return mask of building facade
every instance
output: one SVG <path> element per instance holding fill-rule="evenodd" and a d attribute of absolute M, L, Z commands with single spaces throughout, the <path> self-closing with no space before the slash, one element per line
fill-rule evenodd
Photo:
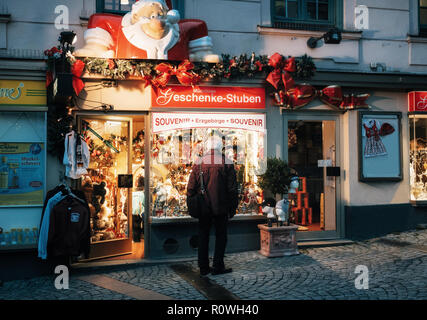
<path fill-rule="evenodd" d="M 408 92 L 426 92 L 427 80 L 427 3 L 422 0 L 393 1 L 323 0 L 274 1 L 266 0 L 231 1 L 179 0 L 170 4 L 179 11 L 182 19 L 200 19 L 206 22 L 215 53 L 236 56 L 254 54 L 272 56 L 275 52 L 287 57 L 310 56 L 317 67 L 313 78 L 296 83 L 307 82 L 319 91 L 332 86 L 340 86 L 344 95 L 370 94 L 366 101 L 369 109 L 335 108 L 316 98 L 298 108 L 288 108 L 284 105 L 278 105 L 270 93 L 275 92 L 265 78 L 231 80 L 216 84 L 201 84 L 202 90 L 219 89 L 218 95 L 247 91 L 257 95 L 258 90 L 265 91 L 261 106 L 240 105 L 235 101 L 225 106 L 214 105 L 210 102 L 187 106 L 180 103 L 163 106 L 156 104 L 156 95 L 139 79 L 118 80 L 113 86 L 103 84 L 105 77 L 83 75 L 85 86 L 72 112 L 78 132 L 92 129 L 97 133 L 113 134 L 132 145 L 115 141 L 124 158 L 106 167 L 122 166 L 124 171 L 114 173 L 113 180 L 120 174 L 132 174 L 134 185 L 122 192 L 127 208 L 119 212 L 128 215 L 125 236 L 116 243 L 105 238 L 93 239 L 93 258 L 121 255 L 142 258 L 159 258 L 194 255 L 198 244 L 194 236 L 196 223 L 187 217 L 168 217 L 172 205 L 157 211 L 155 202 L 160 199 L 159 177 L 160 151 L 154 156 L 153 144 L 168 141 L 175 149 L 179 149 L 187 131 L 194 137 L 201 135 L 203 126 L 174 127 L 162 128 L 161 122 L 174 116 L 181 121 L 188 116 L 201 119 L 209 113 L 210 128 L 224 130 L 223 125 L 212 125 L 233 118 L 237 121 L 260 120 L 263 132 L 237 126 L 233 128 L 232 138 L 243 139 L 242 149 L 256 149 L 255 159 L 261 153 L 268 157 L 282 158 L 297 171 L 301 184 L 299 192 L 292 196 L 295 220 L 302 228 L 298 233 L 298 240 L 361 239 L 412 228 L 427 220 L 427 213 L 423 206 L 424 174 L 422 155 L 425 136 L 423 109 L 408 110 Z M 33 203 L 15 203 L 6 195 L 0 209 L 0 227 L 11 236 L 13 228 L 17 233 L 17 244 L 1 246 L 2 255 L 14 256 L 8 266 L 16 265 L 23 255 L 31 257 L 36 246 L 29 241 L 24 243 L 25 229 L 39 228 L 45 194 L 64 180 L 65 169 L 58 158 L 47 153 L 48 102 L 30 100 L 44 93 L 38 82 L 46 81 L 45 50 L 58 45 L 58 35 L 65 30 L 73 30 L 77 35 L 76 49 L 84 46 L 84 36 L 91 14 L 108 13 L 122 15 L 129 11 L 133 1 L 105 0 L 77 1 L 34 1 L 25 4 L 18 1 L 3 1 L 0 5 L 0 72 L 2 90 L 32 85 L 28 102 L 11 103 L 1 96 L 2 119 L 9 127 L 14 124 L 25 129 L 26 137 L 8 131 L 0 140 L 7 147 L 41 144 L 44 154 L 37 171 L 41 181 L 43 196 Z M 258 210 L 243 207 L 230 226 L 229 251 L 256 250 L 260 240 L 257 224 L 266 222 Z M 133 242 L 132 213 L 138 202 L 138 195 L 145 199 L 142 218 L 144 232 L 142 249 Z M 8 168 L 8 194 L 13 191 L 13 177 L 19 168 L 6 158 L 4 165 Z M 323 36 L 334 27 L 341 31 L 340 43 L 328 43 Z M 98 183 L 109 176 L 98 162 L 90 178 Z M 244 182 L 255 182 L 246 170 Z M 313 48 L 307 44 L 310 38 L 318 39 Z M 180 92 L 186 88 L 178 85 L 170 87 Z M 113 110 L 106 113 L 102 106 L 113 106 Z M 91 149 L 97 159 L 96 151 L 105 152 L 104 148 Z M 142 179 L 139 188 L 136 184 L 138 176 Z M 46 132 L 36 139 L 34 133 Z M 250 189 L 254 197 L 262 195 Z M 178 179 L 163 184 L 183 182 Z M 170 166 L 165 176 L 172 174 Z M 115 208 L 120 207 L 120 195 Z M 181 137 L 173 144 L 175 136 Z"/>

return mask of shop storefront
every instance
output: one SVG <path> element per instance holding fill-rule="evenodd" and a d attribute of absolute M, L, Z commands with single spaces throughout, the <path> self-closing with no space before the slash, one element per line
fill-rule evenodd
<path fill-rule="evenodd" d="M 420 165 L 410 165 L 409 148 L 414 146 L 415 136 L 419 149 L 423 132 L 422 121 L 423 115 L 419 112 L 406 116 L 401 102 L 406 100 L 404 92 L 373 91 L 371 95 L 388 97 L 376 102 L 375 110 L 364 103 L 358 108 L 338 108 L 312 96 L 302 108 L 293 109 L 278 106 L 267 96 L 265 84 L 256 79 L 249 85 L 230 81 L 225 85 L 211 85 L 189 86 L 170 84 L 162 88 L 147 87 L 142 79 L 103 81 L 99 77 L 86 74 L 83 78 L 88 89 L 73 113 L 76 125 L 88 144 L 90 155 L 89 172 L 76 183 L 85 193 L 91 208 L 92 220 L 91 259 L 121 257 L 127 259 L 189 257 L 197 253 L 197 221 L 187 214 L 185 190 L 192 165 L 201 150 L 202 142 L 214 132 L 223 136 L 225 154 L 234 161 L 239 180 L 240 202 L 237 215 L 230 221 L 228 252 L 258 250 L 260 245 L 260 235 L 256 225 L 267 222 L 259 207 L 266 195 L 256 183 L 268 157 L 278 157 L 286 160 L 299 176 L 300 187 L 295 194 L 289 195 L 291 221 L 299 226 L 297 237 L 298 241 L 356 239 L 398 228 L 400 221 L 412 222 L 421 218 L 409 204 L 409 188 L 422 188 L 423 178 Z M 388 216 L 380 229 L 376 227 L 386 211 Z M 101 103 L 103 107 L 93 110 L 94 101 Z M 419 152 L 415 156 L 411 148 L 411 159 L 420 158 Z M 417 206 L 422 204 L 422 198 L 418 198 Z M 377 221 L 373 226 L 366 221 Z"/>
<path fill-rule="evenodd" d="M 395 220 L 387 219 L 387 223 L 393 224 L 401 218 L 401 207 L 410 212 L 409 195 L 408 126 L 405 101 L 409 83 L 419 85 L 419 77 L 391 74 L 386 76 L 370 73 L 318 70 L 309 56 L 286 57 L 276 52 L 269 57 L 243 54 L 238 57 L 222 56 L 223 60 L 216 54 L 204 20 L 180 20 L 178 13 L 167 9 L 161 0 L 156 4 L 174 28 L 158 30 L 159 39 L 146 42 L 141 40 L 153 35 L 149 29 L 136 27 L 138 23 L 154 19 L 152 15 L 141 16 L 144 3 L 140 2 L 122 17 L 99 13 L 91 16 L 84 36 L 85 44 L 68 56 L 74 92 L 72 105 L 65 105 L 74 118 L 76 129 L 88 144 L 90 161 L 86 174 L 71 183 L 85 193 L 91 213 L 91 259 L 122 256 L 129 259 L 195 256 L 197 247 L 197 221 L 187 215 L 185 189 L 194 159 L 198 156 L 203 143 L 213 132 L 223 136 L 224 152 L 234 161 L 238 174 L 241 197 L 237 215 L 230 221 L 228 251 L 258 250 L 260 244 L 258 224 L 267 222 L 259 207 L 266 196 L 257 183 L 268 156 L 284 159 L 299 177 L 300 187 L 295 194 L 289 195 L 291 222 L 299 225 L 298 240 L 355 239 L 375 234 L 384 212 L 394 212 Z M 420 189 L 424 179 L 422 174 L 410 184 Z M 421 116 L 413 115 L 413 126 Z M 417 137 L 423 129 L 413 129 Z M 369 103 L 365 101 L 370 97 L 376 97 Z"/>
<path fill-rule="evenodd" d="M 92 231 L 90 259 L 95 259 L 122 255 L 127 258 L 164 258 L 178 256 L 193 256 L 197 251 L 197 221 L 188 215 L 186 204 L 186 187 L 193 163 L 203 150 L 203 143 L 214 133 L 223 136 L 225 154 L 234 161 L 237 172 L 241 198 L 237 214 L 230 225 L 229 251 L 256 250 L 259 246 L 259 232 L 257 224 L 266 222 L 259 207 L 263 200 L 263 192 L 257 184 L 257 175 L 261 174 L 267 160 L 267 133 L 265 88 L 261 87 L 223 86 L 207 86 L 189 87 L 172 85 L 156 91 L 148 87 L 139 92 L 139 100 L 128 99 L 133 94 L 138 95 L 130 81 L 119 82 L 117 88 L 100 89 L 103 99 L 121 101 L 129 105 L 114 104 L 114 110 L 107 113 L 88 110 L 83 99 L 79 111 L 75 113 L 75 121 L 89 148 L 90 158 L 89 171 L 76 182 L 86 195 L 91 211 L 91 225 Z M 98 81 L 87 79 L 87 85 L 94 85 Z M 93 96 L 88 96 L 86 101 L 94 100 Z"/>
<path fill-rule="evenodd" d="M 0 250 L 2 254 L 18 250 L 35 248 L 37 240 L 41 214 L 46 188 L 46 114 L 47 110 L 45 82 L 32 80 L 0 80 L 0 229 Z"/>

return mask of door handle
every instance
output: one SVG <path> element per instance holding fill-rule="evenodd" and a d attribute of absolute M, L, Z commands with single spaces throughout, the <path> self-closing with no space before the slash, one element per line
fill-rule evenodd
<path fill-rule="evenodd" d="M 326 175 L 329 176 L 335 177 L 339 177 L 340 175 L 341 168 L 339 167 L 326 167 Z"/>

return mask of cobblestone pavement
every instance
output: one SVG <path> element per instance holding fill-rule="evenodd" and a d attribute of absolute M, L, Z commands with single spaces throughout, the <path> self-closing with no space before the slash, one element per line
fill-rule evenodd
<path fill-rule="evenodd" d="M 215 276 L 209 275 L 207 281 L 221 286 L 240 299 L 261 300 L 317 300 L 321 299 L 344 300 L 364 299 L 373 300 L 382 299 L 427 300 L 427 230 L 416 230 L 347 245 L 327 247 L 300 249 L 300 255 L 280 258 L 267 258 L 254 251 L 226 255 L 225 264 L 233 268 L 233 273 Z M 168 264 L 148 265 L 139 264 L 112 268 L 105 268 L 87 273 L 101 275 L 144 290 L 148 290 L 178 300 L 205 300 L 210 297 L 198 290 L 197 286 L 179 276 Z M 0 300 L 20 299 L 31 300 L 41 299 L 66 300 L 112 300 L 135 299 L 131 296 L 98 286 L 82 279 L 80 273 L 71 273 L 68 290 L 57 290 L 54 286 L 55 275 L 25 280 L 5 282 L 0 288 Z M 354 272 L 358 265 L 367 266 L 369 273 L 369 289 L 355 289 L 355 279 L 360 275 Z M 197 271 L 197 261 L 183 263 Z"/>

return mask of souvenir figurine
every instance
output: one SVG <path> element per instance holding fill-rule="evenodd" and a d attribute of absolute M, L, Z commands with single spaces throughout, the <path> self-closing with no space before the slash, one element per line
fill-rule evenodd
<path fill-rule="evenodd" d="M 92 178 L 91 180 L 90 176 L 85 176 L 82 182 L 81 190 L 84 192 L 86 199 L 89 204 L 91 204 L 92 200 L 93 188 Z"/>
<path fill-rule="evenodd" d="M 267 213 L 267 219 L 268 227 L 272 227 L 272 223 L 275 218 L 274 209 L 274 207 L 276 204 L 275 200 L 272 198 L 268 198 L 261 204 L 263 208 L 262 211 L 263 213 Z"/>
<path fill-rule="evenodd" d="M 299 178 L 296 176 L 295 176 L 291 178 L 290 187 L 288 191 L 288 193 L 296 193 L 297 190 L 299 186 Z"/>
<path fill-rule="evenodd" d="M 97 213 L 101 210 L 101 206 L 104 204 L 105 200 L 106 192 L 107 194 L 106 184 L 103 180 L 100 184 L 94 184 L 93 186 L 92 199 L 92 203 L 95 208 L 96 213 Z"/>
<path fill-rule="evenodd" d="M 277 216 L 278 216 L 279 226 L 283 226 L 283 224 L 288 225 L 289 225 L 289 202 L 287 198 L 286 198 L 277 202 L 275 207 Z"/>
<path fill-rule="evenodd" d="M 258 200 L 257 198 L 258 194 L 256 189 L 254 185 L 250 183 L 248 183 L 246 189 L 244 199 L 245 197 L 245 199 L 244 203 L 250 212 L 251 213 L 255 212 L 258 213 Z"/>

